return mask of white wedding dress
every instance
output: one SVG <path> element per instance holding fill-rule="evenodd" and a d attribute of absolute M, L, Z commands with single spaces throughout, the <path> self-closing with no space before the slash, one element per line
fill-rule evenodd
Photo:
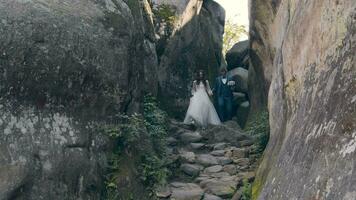
<path fill-rule="evenodd" d="M 195 82 L 194 80 L 192 90 L 192 95 L 193 95 L 190 99 L 190 104 L 187 111 L 184 121 L 184 123 L 189 124 L 193 122 L 205 127 L 209 124 L 215 125 L 219 125 L 222 123 L 221 122 L 215 109 L 207 93 L 212 94 L 208 81 L 206 81 L 206 88 L 204 84 L 205 83 L 200 82 L 198 85 L 196 80 Z"/>

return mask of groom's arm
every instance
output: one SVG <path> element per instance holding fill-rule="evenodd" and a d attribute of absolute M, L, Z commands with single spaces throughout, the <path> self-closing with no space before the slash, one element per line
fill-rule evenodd
<path fill-rule="evenodd" d="M 215 94 L 216 90 L 217 92 L 218 84 L 218 78 L 215 79 L 214 87 L 212 89 L 212 93 Z"/>

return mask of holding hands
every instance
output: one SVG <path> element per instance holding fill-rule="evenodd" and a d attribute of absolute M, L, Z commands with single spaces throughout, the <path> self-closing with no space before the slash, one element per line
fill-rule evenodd
<path fill-rule="evenodd" d="M 235 84 L 235 81 L 230 81 L 226 84 L 229 86 L 235 86 L 236 82 Z"/>

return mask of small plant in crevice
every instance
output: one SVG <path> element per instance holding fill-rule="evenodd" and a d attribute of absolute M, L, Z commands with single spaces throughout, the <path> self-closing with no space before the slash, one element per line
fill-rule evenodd
<path fill-rule="evenodd" d="M 165 159 L 166 145 L 166 139 L 168 130 L 167 126 L 168 122 L 166 113 L 159 109 L 157 102 L 152 96 L 146 96 L 143 103 L 144 107 L 144 114 L 122 115 L 117 116 L 113 122 L 99 126 L 100 132 L 105 134 L 111 138 L 115 143 L 115 147 L 114 151 L 108 160 L 108 170 L 109 172 L 106 177 L 106 198 L 109 200 L 116 200 L 120 199 L 119 190 L 117 184 L 120 177 L 120 167 L 127 161 L 121 161 L 121 158 L 125 157 L 125 155 L 134 153 L 136 157 L 135 161 L 140 179 L 147 189 L 147 191 L 152 196 L 155 187 L 166 183 L 166 180 L 169 175 L 169 171 L 167 169 L 168 165 Z"/>
<path fill-rule="evenodd" d="M 154 151 L 150 153 L 145 154 L 141 159 L 141 179 L 153 196 L 153 191 L 155 187 L 165 184 L 166 180 L 169 175 L 169 171 L 168 169 L 169 165 L 165 155 L 166 151 L 166 140 L 168 133 L 168 115 L 158 107 L 157 100 L 153 97 L 149 95 L 146 95 L 144 101 L 144 112 L 145 126 L 153 146 Z"/>
<path fill-rule="evenodd" d="M 243 182 L 242 189 L 242 193 L 241 200 L 251 200 L 252 196 L 252 187 L 250 183 L 249 183 L 247 179 L 244 179 Z"/>
<path fill-rule="evenodd" d="M 149 135 L 153 143 L 153 146 L 156 152 L 160 157 L 164 156 L 166 148 L 166 140 L 168 132 L 168 126 L 167 128 L 168 120 L 168 115 L 158 107 L 158 104 L 155 98 L 149 95 L 147 95 L 146 97 L 145 95 L 144 106 L 144 112 L 145 126 L 147 129 Z"/>
<path fill-rule="evenodd" d="M 160 158 L 153 154 L 146 154 L 148 155 L 144 155 L 141 159 L 141 163 L 140 168 L 141 174 L 140 178 L 149 191 L 150 192 L 150 196 L 154 196 L 153 190 L 154 191 L 155 186 L 165 185 L 167 182 L 167 177 L 169 176 L 169 172 L 167 168 L 165 160 Z"/>
<path fill-rule="evenodd" d="M 120 165 L 122 164 L 122 160 L 123 154 L 131 149 L 135 149 L 140 140 L 141 136 L 147 132 L 145 125 L 144 119 L 142 115 L 137 114 L 127 115 L 121 114 L 116 116 L 115 115 L 115 120 L 111 120 L 110 123 L 100 124 L 96 126 L 99 132 L 108 136 L 114 143 L 114 148 L 112 153 L 108 157 L 107 167 L 108 169 L 108 174 L 106 174 L 106 179 L 105 183 L 106 189 L 106 200 L 119 200 L 120 196 L 117 184 L 120 177 Z"/>
<path fill-rule="evenodd" d="M 246 134 L 247 132 L 250 136 L 251 135 L 257 139 L 258 151 L 260 153 L 262 153 L 266 147 L 269 139 L 269 133 L 270 129 L 269 124 L 269 115 L 267 111 L 263 111 L 255 114 L 248 122 L 245 128 Z"/>

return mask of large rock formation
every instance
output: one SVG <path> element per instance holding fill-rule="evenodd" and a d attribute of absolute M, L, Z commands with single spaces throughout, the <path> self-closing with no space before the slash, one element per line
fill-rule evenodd
<path fill-rule="evenodd" d="M 229 70 L 231 70 L 238 67 L 242 67 L 246 69 L 248 69 L 249 59 L 248 55 L 249 53 L 249 41 L 247 40 L 243 41 L 241 41 L 235 44 L 226 54 L 226 59 L 227 65 Z"/>
<path fill-rule="evenodd" d="M 267 101 L 268 91 L 272 78 L 273 60 L 275 49 L 274 51 L 273 43 L 271 40 L 272 35 L 269 33 L 269 29 L 272 25 L 277 8 L 276 8 L 280 0 L 273 0 L 269 1 L 261 0 L 256 0 L 250 4 L 250 31 L 249 36 L 250 40 L 249 61 L 250 61 L 249 68 L 249 95 L 251 99 L 251 112 L 254 113 L 266 109 L 267 105 Z"/>
<path fill-rule="evenodd" d="M 33 1 L 13 0 L 0 0 L 0 153 L 0 199 L 99 199 L 103 193 L 106 158 L 105 154 L 110 150 L 109 140 L 92 128 L 95 124 L 121 112 L 139 112 L 141 100 L 145 91 L 156 93 L 157 78 L 156 73 L 157 62 L 150 9 L 146 0 L 123 1 L 119 0 L 96 1 L 92 0 Z"/>
<path fill-rule="evenodd" d="M 178 22 L 171 38 L 162 56 L 159 71 L 160 92 L 161 100 L 172 113 L 177 114 L 182 114 L 185 110 L 189 101 L 191 82 L 193 78 L 194 71 L 198 69 L 204 69 L 207 74 L 207 78 L 212 81 L 222 63 L 222 38 L 224 29 L 225 11 L 221 6 L 212 0 L 200 1 L 202 0 L 191 0 L 187 5 L 185 10 Z"/>
<path fill-rule="evenodd" d="M 268 100 L 269 104 L 271 133 L 269 142 L 256 178 L 253 189 L 254 197 L 262 200 L 273 199 L 356 199 L 355 163 L 356 149 L 356 53 L 356 4 L 353 0 L 335 1 L 314 0 L 298 1 L 285 0 L 275 1 L 266 1 L 258 0 L 252 2 L 251 9 L 252 39 L 252 65 L 255 72 L 254 84 L 259 86 L 250 97 L 255 101 L 259 100 L 257 93 L 265 91 L 271 80 Z"/>

